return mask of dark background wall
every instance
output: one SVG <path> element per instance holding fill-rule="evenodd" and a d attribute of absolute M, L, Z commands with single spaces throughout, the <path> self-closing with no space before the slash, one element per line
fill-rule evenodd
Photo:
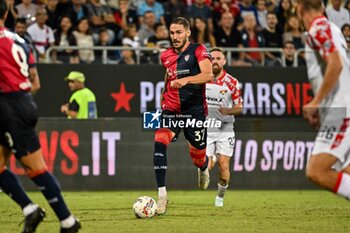
<path fill-rule="evenodd" d="M 41 117 L 37 129 L 49 170 L 57 176 L 65 190 L 100 190 L 123 189 L 151 189 L 156 188 L 152 161 L 154 132 L 142 130 L 142 112 L 155 110 L 161 90 L 164 70 L 159 66 L 132 66 L 94 65 L 76 66 L 43 65 L 39 67 L 42 85 L 41 91 L 35 96 Z M 240 189 L 306 189 L 315 188 L 305 178 L 304 171 L 313 146 L 315 133 L 301 118 L 301 106 L 311 98 L 312 95 L 304 69 L 230 68 L 229 72 L 239 79 L 242 85 L 245 108 L 244 115 L 238 118 L 235 124 L 236 138 L 236 146 L 231 165 L 232 178 L 230 186 Z M 100 119 L 78 121 L 65 119 L 59 112 L 60 106 L 68 100 L 70 93 L 63 79 L 72 69 L 84 72 L 87 77 L 87 85 L 96 93 Z M 170 145 L 168 154 L 169 162 L 167 178 L 169 189 L 197 189 L 197 172 L 191 161 L 185 140 L 182 135 L 179 141 Z M 10 164 L 11 169 L 17 174 L 23 176 L 24 172 L 13 158 Z M 217 170 L 213 170 L 211 188 L 216 188 L 217 178 Z M 29 189 L 34 188 L 30 182 L 22 176 L 21 178 Z"/>
<path fill-rule="evenodd" d="M 100 117 L 125 117 L 140 116 L 140 112 L 148 110 L 154 110 L 159 104 L 160 93 L 164 78 L 164 70 L 161 66 L 151 65 L 146 66 L 110 65 L 40 65 L 39 68 L 42 86 L 42 88 L 35 98 L 38 104 L 40 116 L 47 117 L 61 117 L 60 106 L 67 102 L 71 93 L 63 79 L 71 71 L 76 70 L 85 73 L 87 79 L 86 85 L 96 94 L 99 114 Z M 296 112 L 305 101 L 308 101 L 312 93 L 306 78 L 306 72 L 304 68 L 235 68 L 229 67 L 228 72 L 233 75 L 241 82 L 247 110 L 246 116 L 260 117 L 271 116 L 280 116 L 278 110 L 283 110 L 283 116 L 300 115 L 300 111 Z M 124 107 L 117 109 L 118 103 L 112 95 L 116 95 L 123 100 L 130 98 L 125 105 L 130 107 L 129 109 Z M 126 94 L 120 89 L 124 86 Z"/>

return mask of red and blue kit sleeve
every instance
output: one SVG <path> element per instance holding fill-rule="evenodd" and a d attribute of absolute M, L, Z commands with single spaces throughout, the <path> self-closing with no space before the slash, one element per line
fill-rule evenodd
<path fill-rule="evenodd" d="M 197 59 L 198 63 L 199 63 L 204 60 L 207 59 L 209 59 L 211 62 L 211 56 L 209 52 L 205 46 L 201 44 L 196 48 L 195 52 L 195 56 Z"/>

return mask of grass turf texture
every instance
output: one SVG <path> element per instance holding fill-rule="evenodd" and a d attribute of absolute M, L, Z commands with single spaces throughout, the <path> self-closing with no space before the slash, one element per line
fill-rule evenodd
<path fill-rule="evenodd" d="M 221 208 L 213 207 L 216 191 L 173 191 L 169 190 L 169 200 L 168 213 L 163 216 L 158 216 L 151 219 L 136 219 L 132 211 L 132 205 L 138 196 L 147 195 L 156 198 L 156 192 L 148 191 L 85 192 L 65 192 L 64 196 L 72 211 L 81 221 L 83 226 L 82 232 L 100 233 L 131 232 L 138 232 L 142 233 L 155 232 L 165 233 L 170 232 L 199 232 L 203 233 L 240 232 L 266 232 L 270 233 L 277 232 L 318 232 L 350 232 L 350 202 L 324 191 L 228 191 L 225 198 L 225 206 Z M 0 233 L 20 232 L 22 226 L 18 224 L 23 220 L 21 211 L 4 193 L 0 193 Z M 29 196 L 47 210 L 47 216 L 44 222 L 39 225 L 37 232 L 41 233 L 59 232 L 59 225 L 54 214 L 39 192 L 30 192 Z"/>

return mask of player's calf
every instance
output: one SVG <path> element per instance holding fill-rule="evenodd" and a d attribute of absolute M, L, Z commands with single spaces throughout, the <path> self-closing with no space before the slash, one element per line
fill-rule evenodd
<path fill-rule="evenodd" d="M 334 171 L 332 168 L 336 161 L 336 158 L 329 154 L 323 153 L 324 154 L 312 155 L 311 157 L 306 170 L 306 175 L 312 182 L 341 196 L 347 198 L 345 199 L 350 199 L 350 175 L 346 173 Z"/>

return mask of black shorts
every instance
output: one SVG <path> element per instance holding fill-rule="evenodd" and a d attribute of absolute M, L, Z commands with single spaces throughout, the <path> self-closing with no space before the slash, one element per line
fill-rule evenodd
<path fill-rule="evenodd" d="M 35 127 L 38 119 L 37 110 L 36 104 L 34 102 L 31 94 L 22 92 L 15 92 L 17 93 L 4 94 L 0 94 L 0 144 L 7 147 L 12 150 L 18 160 L 29 153 L 34 152 L 40 148 L 40 144 L 37 136 L 35 131 Z"/>
<path fill-rule="evenodd" d="M 186 121 L 195 122 L 199 121 L 204 122 L 205 120 L 205 116 L 194 116 L 183 114 L 177 114 L 167 110 L 163 110 L 161 118 L 163 123 L 161 127 L 170 129 L 175 135 L 172 141 L 177 141 L 179 135 L 182 129 L 184 131 L 184 135 L 187 141 L 194 147 L 200 150 L 206 148 L 207 133 L 207 129 L 199 123 L 199 127 L 196 123 L 186 125 Z M 180 122 L 185 122 L 181 127 Z"/>

